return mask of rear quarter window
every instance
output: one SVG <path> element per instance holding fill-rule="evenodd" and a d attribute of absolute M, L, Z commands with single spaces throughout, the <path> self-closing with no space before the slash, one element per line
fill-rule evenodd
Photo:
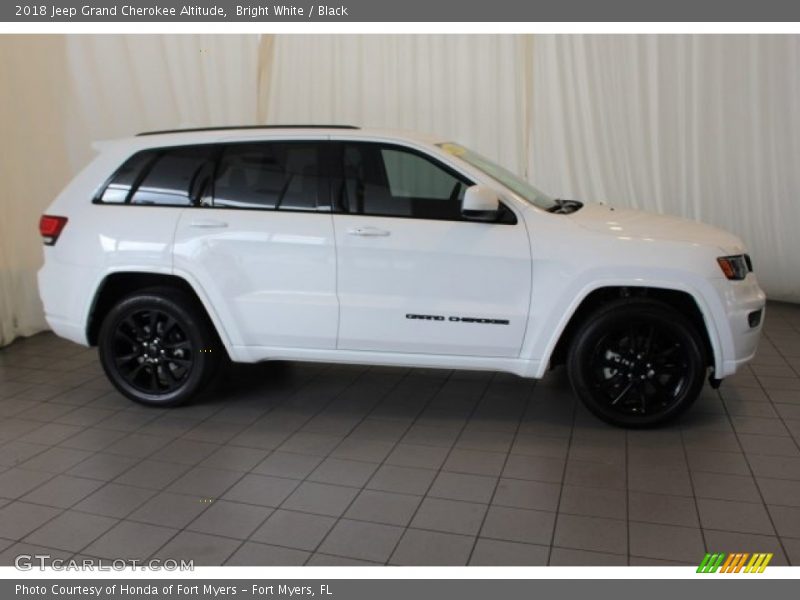
<path fill-rule="evenodd" d="M 97 200 L 101 203 L 182 206 L 192 205 L 204 188 L 208 186 L 213 173 L 213 163 L 212 158 L 213 146 L 192 146 L 164 149 L 147 150 L 138 153 L 127 159 L 114 175 Z"/>

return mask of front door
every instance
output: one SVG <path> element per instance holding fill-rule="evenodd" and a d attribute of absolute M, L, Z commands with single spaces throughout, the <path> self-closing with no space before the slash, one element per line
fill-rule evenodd
<path fill-rule="evenodd" d="M 505 206 L 497 223 L 464 220 L 460 209 L 464 191 L 472 182 L 424 153 L 400 146 L 365 142 L 340 142 L 337 155 L 341 168 L 332 185 L 337 213 L 333 216 L 337 251 L 337 288 L 340 310 L 337 348 L 349 350 L 491 357 L 518 357 L 527 322 L 531 290 L 531 260 L 529 242 L 524 224 Z"/>

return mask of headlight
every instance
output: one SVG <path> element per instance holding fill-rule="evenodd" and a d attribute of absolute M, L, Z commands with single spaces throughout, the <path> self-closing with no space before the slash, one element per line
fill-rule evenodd
<path fill-rule="evenodd" d="M 736 255 L 734 256 L 719 257 L 717 260 L 726 278 L 730 280 L 742 280 L 746 278 L 747 273 L 751 271 L 749 257 L 746 255 Z"/>

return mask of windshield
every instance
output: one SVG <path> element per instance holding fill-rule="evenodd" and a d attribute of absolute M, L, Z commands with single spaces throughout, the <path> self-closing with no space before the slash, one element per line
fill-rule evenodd
<path fill-rule="evenodd" d="M 555 200 L 542 192 L 517 175 L 475 152 L 455 143 L 443 143 L 437 145 L 444 151 L 470 164 L 499 182 L 532 204 L 544 210 L 549 210 L 557 205 Z"/>

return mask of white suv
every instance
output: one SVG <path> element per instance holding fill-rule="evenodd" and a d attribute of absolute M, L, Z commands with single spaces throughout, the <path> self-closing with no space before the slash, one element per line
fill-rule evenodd
<path fill-rule="evenodd" d="M 503 371 L 540 379 L 549 366 L 565 363 L 577 396 L 600 418 L 622 426 L 654 426 L 680 414 L 697 398 L 707 375 L 714 386 L 755 354 L 766 303 L 740 239 L 696 222 L 602 205 L 550 198 L 510 172 L 462 146 L 421 136 L 345 127 L 288 126 L 155 132 L 97 145 L 100 154 L 64 189 L 40 221 L 46 259 L 38 279 L 48 322 L 56 334 L 85 345 L 98 345 L 101 362 L 113 384 L 126 396 L 144 404 L 171 405 L 190 399 L 206 387 L 222 360 L 253 362 L 277 359 Z"/>

